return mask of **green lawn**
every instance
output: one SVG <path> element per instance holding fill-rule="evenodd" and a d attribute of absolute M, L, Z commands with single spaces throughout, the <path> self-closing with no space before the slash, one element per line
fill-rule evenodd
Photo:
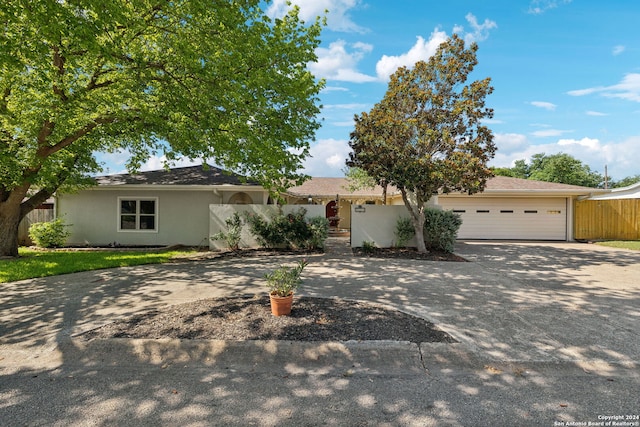
<path fill-rule="evenodd" d="M 640 241 L 606 241 L 604 242 L 597 242 L 598 245 L 606 246 L 611 247 L 628 249 L 635 250 L 640 250 Z"/>
<path fill-rule="evenodd" d="M 137 251 L 42 251 L 20 248 L 18 258 L 0 260 L 0 283 L 3 283 L 32 278 L 50 276 L 69 273 L 107 268 L 162 263 L 167 262 L 186 252 L 182 251 L 151 252 Z"/>

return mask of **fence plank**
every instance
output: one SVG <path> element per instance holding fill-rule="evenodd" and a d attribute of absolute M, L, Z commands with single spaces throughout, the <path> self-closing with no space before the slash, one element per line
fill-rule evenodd
<path fill-rule="evenodd" d="M 35 209 L 28 213 L 26 217 L 23 219 L 19 225 L 18 232 L 18 241 L 19 245 L 29 246 L 33 244 L 28 234 L 28 231 L 31 224 L 41 222 L 46 222 L 50 221 L 54 219 L 54 212 L 53 208 L 44 208 L 40 209 Z"/>
<path fill-rule="evenodd" d="M 640 199 L 612 199 L 610 200 L 585 200 L 576 202 L 575 209 L 575 218 L 574 237 L 579 240 L 640 240 Z"/>

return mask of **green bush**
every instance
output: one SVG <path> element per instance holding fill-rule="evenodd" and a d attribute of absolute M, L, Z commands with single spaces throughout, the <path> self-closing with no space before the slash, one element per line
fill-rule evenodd
<path fill-rule="evenodd" d="M 370 241 L 363 241 L 362 244 L 362 252 L 365 254 L 370 255 L 374 253 L 376 249 L 376 245 L 374 242 Z"/>
<path fill-rule="evenodd" d="M 308 243 L 308 249 L 323 249 L 325 245 L 326 240 L 328 236 L 330 223 L 326 217 L 320 216 L 316 216 L 308 219 L 308 225 L 311 230 L 311 238 Z"/>
<path fill-rule="evenodd" d="M 424 238 L 427 249 L 437 251 L 442 251 L 450 253 L 454 251 L 454 247 L 458 231 L 462 223 L 461 216 L 450 211 L 435 209 L 426 209 L 425 212 Z"/>
<path fill-rule="evenodd" d="M 221 231 L 210 237 L 213 240 L 224 240 L 230 249 L 234 251 L 238 250 L 241 237 L 241 233 L 243 225 L 243 223 L 239 213 L 235 212 L 233 215 L 225 220 L 225 223 L 227 227 L 227 231 L 225 232 Z"/>
<path fill-rule="evenodd" d="M 406 217 L 402 217 L 397 220 L 395 232 L 396 240 L 396 247 L 406 247 L 408 242 L 415 234 L 415 230 L 413 225 L 411 219 Z"/>
<path fill-rule="evenodd" d="M 29 235 L 32 241 L 39 247 L 45 248 L 60 247 L 64 245 L 71 232 L 66 228 L 70 226 L 65 224 L 62 218 L 58 218 L 49 222 L 34 223 L 29 228 Z"/>
<path fill-rule="evenodd" d="M 310 219 L 308 223 L 305 217 L 307 210 L 300 207 L 297 211 L 287 214 L 280 212 L 267 220 L 255 214 L 246 214 L 246 220 L 251 232 L 262 247 L 269 248 L 322 248 L 328 234 L 328 221 L 320 217 Z"/>

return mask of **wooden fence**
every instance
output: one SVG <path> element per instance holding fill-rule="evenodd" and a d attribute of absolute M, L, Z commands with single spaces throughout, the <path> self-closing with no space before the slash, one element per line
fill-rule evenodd
<path fill-rule="evenodd" d="M 34 223 L 50 221 L 54 219 L 54 212 L 53 205 L 44 205 L 41 207 L 37 208 L 32 211 L 23 219 L 19 225 L 18 234 L 18 241 L 19 245 L 31 245 L 32 242 L 28 234 L 29 226 Z"/>
<path fill-rule="evenodd" d="M 574 238 L 578 240 L 640 240 L 640 199 L 612 199 L 608 200 L 591 200 L 577 201 L 575 206 Z"/>

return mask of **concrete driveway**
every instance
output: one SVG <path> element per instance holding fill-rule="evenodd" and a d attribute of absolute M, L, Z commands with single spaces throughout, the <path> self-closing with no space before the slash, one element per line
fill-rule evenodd
<path fill-rule="evenodd" d="M 352 258 L 333 241 L 328 254 L 313 257 L 305 273 L 304 295 L 338 297 L 377 302 L 429 319 L 457 338 L 459 344 L 370 343 L 206 342 L 119 340 L 85 342 L 74 335 L 117 318 L 164 305 L 215 296 L 262 293 L 263 272 L 288 259 L 278 258 L 202 261 L 97 271 L 0 285 L 0 425 L 454 425 L 560 425 L 569 421 L 591 423 L 612 420 L 609 416 L 630 415 L 629 422 L 640 412 L 637 395 L 640 385 L 640 253 L 571 243 L 461 242 L 456 250 L 468 263 L 425 262 Z"/>

